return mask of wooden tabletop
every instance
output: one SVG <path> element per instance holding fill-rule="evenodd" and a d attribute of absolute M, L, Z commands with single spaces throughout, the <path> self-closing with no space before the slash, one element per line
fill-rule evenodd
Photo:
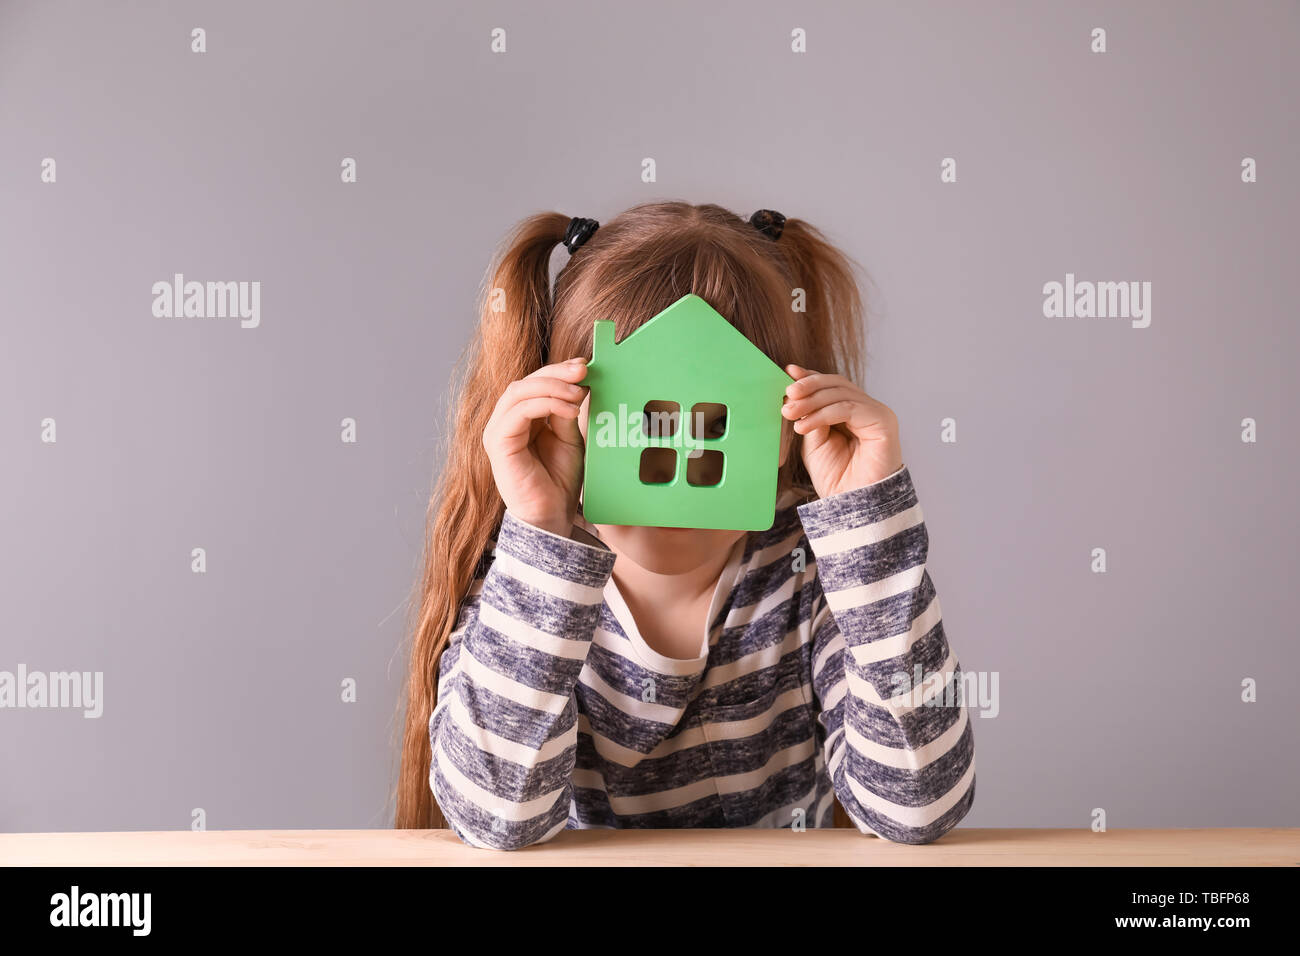
<path fill-rule="evenodd" d="M 427 865 L 514 866 L 795 865 L 909 866 L 924 865 L 1143 866 L 1300 866 L 1300 829 L 1229 829 L 1113 830 L 1100 834 L 1087 829 L 956 829 L 934 843 L 916 846 L 895 844 L 847 829 L 773 830 L 741 829 L 697 830 L 565 830 L 548 843 L 509 853 L 465 847 L 449 830 L 245 830 L 0 834 L 0 866 L 246 865 Z"/>

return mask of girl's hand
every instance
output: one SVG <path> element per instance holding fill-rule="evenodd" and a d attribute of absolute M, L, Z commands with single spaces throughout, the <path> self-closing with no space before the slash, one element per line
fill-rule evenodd
<path fill-rule="evenodd" d="M 793 430 L 803 436 L 802 457 L 816 492 L 823 498 L 842 492 L 863 487 L 889 476 L 903 466 L 896 416 L 887 406 L 873 399 L 843 376 L 815 372 L 790 364 L 785 369 L 796 381 L 786 388 L 786 401 L 782 408 L 782 416 L 793 421 Z"/>
<path fill-rule="evenodd" d="M 489 458 L 496 486 L 508 510 L 519 519 L 566 538 L 571 535 L 580 489 L 585 448 L 577 420 L 587 388 L 575 384 L 586 376 L 586 359 L 579 358 L 545 366 L 508 386 L 497 403 L 483 433 L 483 444 Z"/>

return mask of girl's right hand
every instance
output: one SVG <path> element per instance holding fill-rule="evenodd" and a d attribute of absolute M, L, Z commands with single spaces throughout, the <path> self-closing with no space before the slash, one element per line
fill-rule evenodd
<path fill-rule="evenodd" d="M 489 458 L 496 486 L 509 512 L 528 523 L 566 538 L 571 535 L 580 491 L 585 447 L 577 420 L 587 388 L 575 384 L 586 376 L 586 359 L 580 357 L 561 363 L 550 364 L 507 386 L 492 412 L 483 434 L 483 444 Z"/>

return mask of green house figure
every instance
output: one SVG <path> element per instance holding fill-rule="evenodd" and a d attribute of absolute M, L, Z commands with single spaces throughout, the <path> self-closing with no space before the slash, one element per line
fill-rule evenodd
<path fill-rule="evenodd" d="M 595 321 L 592 358 L 582 384 L 591 387 L 582 506 L 585 519 L 596 524 L 766 531 L 774 520 L 784 392 L 792 379 L 699 295 L 687 294 L 617 344 L 613 320 Z"/>

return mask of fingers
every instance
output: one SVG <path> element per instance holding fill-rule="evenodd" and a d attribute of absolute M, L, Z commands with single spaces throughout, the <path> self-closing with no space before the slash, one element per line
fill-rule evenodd
<path fill-rule="evenodd" d="M 787 365 L 786 371 L 798 379 L 786 388 L 787 399 L 782 408 L 782 416 L 794 422 L 794 430 L 802 435 L 837 424 L 844 424 L 856 433 L 883 426 L 887 431 L 896 427 L 893 411 L 842 376 L 811 371 L 796 365 Z"/>
<path fill-rule="evenodd" d="M 509 384 L 498 399 L 491 418 L 495 419 L 504 415 L 510 407 L 526 399 L 546 396 L 580 404 L 587 391 L 585 387 L 575 384 L 586 375 L 586 364 L 583 358 L 544 366 L 524 377 Z"/>
<path fill-rule="evenodd" d="M 802 398 L 788 399 L 782 407 L 782 416 L 792 420 L 798 420 L 834 402 L 845 401 L 863 401 L 867 397 L 856 388 L 836 385 L 820 389 Z"/>
<path fill-rule="evenodd" d="M 827 429 L 836 425 L 845 425 L 850 433 L 861 439 L 874 439 L 897 433 L 897 423 L 892 410 L 873 400 L 865 402 L 851 398 L 831 402 L 795 421 L 792 426 L 794 431 L 805 435 L 819 429 Z"/>
<path fill-rule="evenodd" d="M 834 425 L 847 422 L 855 413 L 855 406 L 872 401 L 864 392 L 843 376 L 812 371 L 796 364 L 786 365 L 786 372 L 796 379 L 786 388 L 786 400 L 782 407 L 782 416 L 793 422 L 792 428 L 796 433 L 807 436 L 815 445 L 829 438 L 828 429 Z"/>
<path fill-rule="evenodd" d="M 541 367 L 526 377 L 553 377 L 574 382 L 580 381 L 586 374 L 587 359 L 581 357 L 575 357 L 563 362 L 554 363 Z"/>
<path fill-rule="evenodd" d="M 529 376 L 511 383 L 507 386 L 497 404 L 498 409 L 503 411 L 523 400 L 539 397 L 547 396 L 580 404 L 586 390 L 581 386 L 558 377 L 544 375 L 534 373 Z"/>
<path fill-rule="evenodd" d="M 559 440 L 563 443 L 581 448 L 583 444 L 582 434 L 579 422 L 582 416 L 582 409 L 585 397 L 583 403 L 579 403 L 577 413 L 571 418 L 567 416 L 553 416 L 549 422 L 549 426 Z"/>
<path fill-rule="evenodd" d="M 786 395 L 792 398 L 802 398 L 821 388 L 838 386 L 842 387 L 857 388 L 852 382 L 843 376 L 829 373 L 822 373 L 806 369 L 800 366 L 791 364 L 786 366 L 786 372 L 797 380 L 786 387 Z"/>
<path fill-rule="evenodd" d="M 540 396 L 521 400 L 507 408 L 492 431 L 492 439 L 498 443 L 501 450 L 507 454 L 520 450 L 529 444 L 532 434 L 532 426 L 535 421 L 552 416 L 577 420 L 580 405 L 549 396 Z M 485 431 L 485 441 L 489 433 Z"/>
<path fill-rule="evenodd" d="M 498 445 L 507 453 L 526 447 L 532 436 L 534 422 L 552 416 L 556 416 L 557 434 L 567 442 L 572 443 L 580 406 L 588 390 L 575 383 L 586 375 L 586 362 L 583 358 L 545 366 L 507 386 L 498 400 L 485 428 L 483 438 L 485 445 Z"/>
<path fill-rule="evenodd" d="M 793 422 L 793 430 L 800 434 L 807 434 L 818 429 L 823 429 L 841 423 L 849 424 L 863 407 L 858 403 L 850 400 L 834 401 L 811 413 Z"/>

